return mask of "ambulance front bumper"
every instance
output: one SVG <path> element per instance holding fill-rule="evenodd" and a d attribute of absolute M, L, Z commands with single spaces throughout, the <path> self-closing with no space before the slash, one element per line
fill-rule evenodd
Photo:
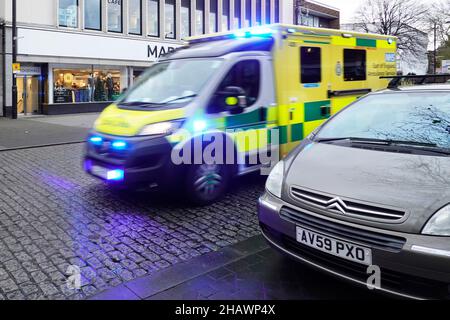
<path fill-rule="evenodd" d="M 147 137 L 122 137 L 103 134 L 93 131 L 89 133 L 84 160 L 84 168 L 87 173 L 95 177 L 113 184 L 118 184 L 130 186 L 143 186 L 162 187 L 173 182 L 179 172 L 180 168 L 171 161 L 172 146 L 165 136 Z"/>

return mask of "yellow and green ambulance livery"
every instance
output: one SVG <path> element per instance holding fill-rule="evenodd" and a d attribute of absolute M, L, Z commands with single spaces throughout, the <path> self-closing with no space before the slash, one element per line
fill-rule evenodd
<path fill-rule="evenodd" d="M 151 187 L 166 187 L 173 192 L 178 189 L 196 203 L 203 204 L 215 201 L 225 192 L 232 177 L 260 169 L 263 164 L 257 154 L 284 156 L 327 119 L 366 93 L 388 87 L 388 80 L 379 77 L 396 75 L 396 37 L 277 24 L 189 38 L 187 45 L 167 55 L 151 66 L 131 89 L 101 114 L 89 136 L 85 159 L 85 171 L 112 184 Z M 208 143 L 223 143 L 226 161 L 197 161 L 197 153 L 209 147 Z M 221 152 L 209 152 L 214 156 Z"/>

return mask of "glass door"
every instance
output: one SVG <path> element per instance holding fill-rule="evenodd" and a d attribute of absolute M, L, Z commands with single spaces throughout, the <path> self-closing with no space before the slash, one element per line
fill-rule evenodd
<path fill-rule="evenodd" d="M 17 106 L 18 114 L 22 114 L 26 115 L 29 114 L 38 113 L 39 109 L 39 81 L 38 77 L 34 76 L 23 76 L 17 78 Z"/>

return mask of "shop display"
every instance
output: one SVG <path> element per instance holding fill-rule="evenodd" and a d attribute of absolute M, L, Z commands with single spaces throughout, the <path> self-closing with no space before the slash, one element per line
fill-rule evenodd
<path fill-rule="evenodd" d="M 117 99 L 120 94 L 121 89 L 120 82 L 120 71 L 104 70 L 68 70 L 54 69 L 54 103 L 80 103 L 105 101 L 113 101 Z"/>

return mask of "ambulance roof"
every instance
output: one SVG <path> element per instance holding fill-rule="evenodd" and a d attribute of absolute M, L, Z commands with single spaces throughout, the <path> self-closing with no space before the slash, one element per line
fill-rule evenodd
<path fill-rule="evenodd" d="M 393 36 L 376 34 L 355 32 L 354 31 L 333 29 L 308 27 L 304 26 L 284 24 L 273 24 L 269 25 L 259 26 L 249 28 L 229 31 L 205 35 L 191 37 L 186 39 L 190 44 L 207 41 L 212 41 L 229 38 L 232 39 L 246 37 L 266 35 L 274 36 L 277 30 L 282 33 L 291 34 L 304 34 L 322 36 L 333 36 L 350 37 L 372 39 L 378 39 L 382 40 L 391 39 L 395 41 L 396 37 Z"/>
<path fill-rule="evenodd" d="M 183 47 L 161 57 L 160 61 L 172 59 L 197 58 L 198 57 L 218 57 L 232 52 L 255 51 L 271 51 L 272 46 L 274 41 L 272 37 L 257 37 L 253 38 L 246 38 L 237 40 L 235 39 L 224 39 L 215 41 L 213 46 L 210 41 L 195 43 L 191 45 Z"/>

